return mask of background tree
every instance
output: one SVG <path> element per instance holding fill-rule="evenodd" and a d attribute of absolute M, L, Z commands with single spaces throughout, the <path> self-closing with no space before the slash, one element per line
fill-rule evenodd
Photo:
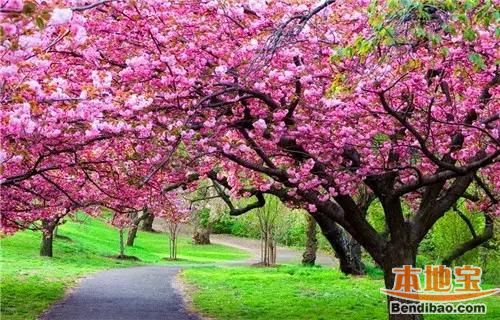
<path fill-rule="evenodd" d="M 191 196 L 190 202 L 193 215 L 191 219 L 193 227 L 193 243 L 202 245 L 206 244 L 210 244 L 210 237 L 213 220 L 216 219 L 217 210 L 223 210 L 217 203 L 218 196 L 213 187 L 214 186 L 207 183 L 209 182 L 202 181 L 197 187 L 196 191 Z"/>
<path fill-rule="evenodd" d="M 149 212 L 148 212 L 142 223 L 141 228 L 142 231 L 154 232 L 153 225 L 155 217 L 153 213 Z"/>
<path fill-rule="evenodd" d="M 139 212 L 135 211 L 130 214 L 130 224 L 127 237 L 127 241 L 126 245 L 129 246 L 133 246 L 136 237 L 138 228 L 141 221 L 144 221 L 151 215 L 153 214 L 149 213 L 147 207 L 145 207 Z"/>
<path fill-rule="evenodd" d="M 317 231 L 317 225 L 315 219 L 310 215 L 306 215 L 306 238 L 305 249 L 302 260 L 302 264 L 311 266 L 315 264 L 316 257 L 316 253 L 318 248 Z"/>

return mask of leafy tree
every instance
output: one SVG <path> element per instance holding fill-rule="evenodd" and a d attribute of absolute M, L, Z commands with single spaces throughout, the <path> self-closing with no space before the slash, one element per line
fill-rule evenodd
<path fill-rule="evenodd" d="M 360 244 L 384 270 L 386 287 L 393 287 L 392 267 L 415 263 L 418 246 L 435 223 L 460 200 L 491 217 L 498 215 L 499 157 L 497 96 L 500 74 L 496 52 L 498 45 L 498 10 L 493 1 L 368 1 L 364 0 L 283 2 L 270 6 L 264 1 L 219 3 L 215 1 L 176 3 L 162 1 L 118 2 L 103 1 L 70 9 L 65 1 L 38 4 L 11 0 L 2 3 L 1 56 L 2 145 L 2 228 L 15 232 L 19 221 L 38 219 L 37 214 L 46 209 L 51 216 L 68 205 L 105 205 L 123 213 L 142 205 L 150 192 L 157 195 L 181 186 L 190 188 L 199 179 L 209 178 L 223 186 L 230 193 L 225 199 L 254 196 L 256 200 L 241 208 L 226 202 L 235 216 L 266 205 L 264 194 L 273 194 L 291 207 L 302 208 L 311 213 L 341 259 L 341 270 L 347 273 L 364 273 L 358 257 Z M 384 214 L 385 232 L 379 232 L 367 221 L 366 210 L 374 197 L 380 202 Z M 471 203 L 467 190 L 478 190 L 478 197 Z M 47 191 L 59 193 L 58 198 L 44 196 Z M 418 316 L 392 315 L 403 320 Z"/>

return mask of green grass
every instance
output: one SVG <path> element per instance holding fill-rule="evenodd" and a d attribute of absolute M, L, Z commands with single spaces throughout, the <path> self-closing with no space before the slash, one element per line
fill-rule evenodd
<path fill-rule="evenodd" d="M 384 285 L 378 274 L 374 279 L 370 277 L 348 277 L 334 269 L 293 266 L 283 266 L 275 268 L 236 267 L 238 268 L 212 267 L 194 268 L 184 270 L 182 276 L 187 283 L 194 286 L 193 299 L 194 308 L 203 314 L 221 320 L 250 319 L 254 320 L 275 319 L 317 319 L 346 319 L 353 320 L 376 319 L 387 319 L 386 310 L 386 300 L 379 290 Z M 500 318 L 500 297 L 496 296 L 476 301 L 487 303 L 488 315 L 426 315 L 424 319 L 459 319 L 467 320 Z"/>
<path fill-rule="evenodd" d="M 70 240 L 60 238 L 56 238 L 54 242 L 54 258 L 39 257 L 39 247 L 41 234 L 39 232 L 25 231 L 1 239 L 0 269 L 1 283 L 1 320 L 17 320 L 34 319 L 53 302 L 63 297 L 66 289 L 74 285 L 78 278 L 99 270 L 145 264 L 206 264 L 220 261 L 235 260 L 246 258 L 248 254 L 237 249 L 219 245 L 194 246 L 188 237 L 180 237 L 178 245 L 178 254 L 179 262 L 162 260 L 169 255 L 166 234 L 139 232 L 134 247 L 127 247 L 125 254 L 138 257 L 140 262 L 118 260 L 110 257 L 118 255 L 119 247 L 119 235 L 117 230 L 100 221 L 80 215 L 84 222 L 77 222 L 69 221 L 59 227 L 58 235 L 68 236 Z"/>

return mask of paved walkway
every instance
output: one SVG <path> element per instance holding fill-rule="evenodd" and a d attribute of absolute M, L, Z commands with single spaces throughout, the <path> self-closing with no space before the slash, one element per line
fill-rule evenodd
<path fill-rule="evenodd" d="M 116 269 L 100 272 L 90 277 L 83 279 L 81 283 L 67 298 L 56 304 L 39 319 L 46 320 L 140 320 L 144 319 L 153 320 L 199 320 L 197 316 L 189 313 L 186 309 L 182 298 L 178 291 L 172 286 L 179 268 L 168 266 L 143 266 L 121 269 Z M 218 265 L 248 265 L 260 262 L 260 241 L 256 240 L 225 235 L 211 235 L 211 242 L 239 248 L 251 252 L 251 257 L 244 261 L 239 261 L 218 263 Z M 277 264 L 290 263 L 298 264 L 301 260 L 302 251 L 284 247 L 278 247 L 277 254 Z M 318 254 L 317 263 L 326 266 L 336 266 L 338 261 L 331 256 L 323 254 Z"/>
<path fill-rule="evenodd" d="M 252 257 L 245 261 L 228 262 L 222 264 L 239 265 L 249 265 L 258 263 L 260 260 L 260 240 L 240 237 L 224 234 L 211 234 L 210 237 L 211 243 L 221 244 L 252 252 Z M 279 246 L 277 252 L 277 264 L 301 264 L 303 251 L 292 248 Z M 332 255 L 320 252 L 318 252 L 317 257 L 316 264 L 331 267 L 338 267 L 338 260 Z M 167 232 L 167 227 L 166 223 L 163 219 L 155 218 L 153 228 L 162 232 Z M 192 226 L 188 224 L 182 224 L 180 230 L 181 234 L 188 237 L 192 236 L 193 232 Z"/>
<path fill-rule="evenodd" d="M 46 320 L 158 320 L 198 320 L 197 316 L 190 314 L 185 310 L 183 301 L 181 296 L 172 286 L 176 274 L 180 268 L 161 266 L 145 266 L 110 270 L 98 273 L 83 280 L 79 286 L 64 300 L 54 305 L 41 319 Z"/>
<path fill-rule="evenodd" d="M 212 243 L 220 244 L 230 246 L 251 252 L 252 254 L 251 258 L 245 261 L 233 263 L 231 264 L 245 265 L 258 263 L 260 260 L 260 240 L 245 238 L 222 234 L 212 234 L 210 237 Z M 303 251 L 287 247 L 283 247 L 279 246 L 277 250 L 277 264 L 301 264 L 302 256 Z M 337 267 L 338 263 L 337 259 L 330 255 L 318 252 L 316 264 L 324 266 Z"/>

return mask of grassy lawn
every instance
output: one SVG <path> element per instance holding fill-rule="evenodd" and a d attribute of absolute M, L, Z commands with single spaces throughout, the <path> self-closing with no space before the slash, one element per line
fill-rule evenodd
<path fill-rule="evenodd" d="M 66 289 L 74 285 L 76 280 L 80 277 L 99 270 L 145 264 L 203 264 L 220 261 L 243 259 L 247 257 L 247 253 L 236 249 L 219 245 L 196 246 L 191 243 L 191 239 L 184 237 L 179 238 L 178 257 L 183 260 L 179 262 L 163 261 L 168 255 L 167 238 L 166 234 L 139 232 L 134 247 L 126 249 L 126 254 L 138 257 L 140 262 L 117 260 L 109 257 L 118 255 L 119 245 L 119 235 L 117 230 L 100 221 L 80 215 L 84 222 L 68 221 L 59 228 L 58 234 L 70 239 L 56 238 L 54 242 L 54 258 L 39 257 L 40 232 L 25 231 L 1 239 L 0 269 L 1 283 L 1 311 L 2 319 L 8 320 L 19 319 L 34 319 L 53 302 L 63 297 Z"/>
<path fill-rule="evenodd" d="M 368 277 L 348 277 L 334 269 L 293 266 L 283 266 L 276 268 L 239 267 L 235 268 L 217 267 L 208 267 L 188 269 L 184 270 L 182 276 L 187 283 L 194 286 L 193 299 L 194 307 L 203 314 L 220 320 L 249 319 L 255 320 L 274 319 L 347 319 L 351 320 L 378 319 L 386 319 L 386 300 L 379 290 L 384 284 L 379 275 Z M 500 296 L 495 296 L 476 301 L 487 303 L 488 315 L 426 315 L 424 319 L 461 319 L 465 320 L 488 319 L 500 319 Z"/>

